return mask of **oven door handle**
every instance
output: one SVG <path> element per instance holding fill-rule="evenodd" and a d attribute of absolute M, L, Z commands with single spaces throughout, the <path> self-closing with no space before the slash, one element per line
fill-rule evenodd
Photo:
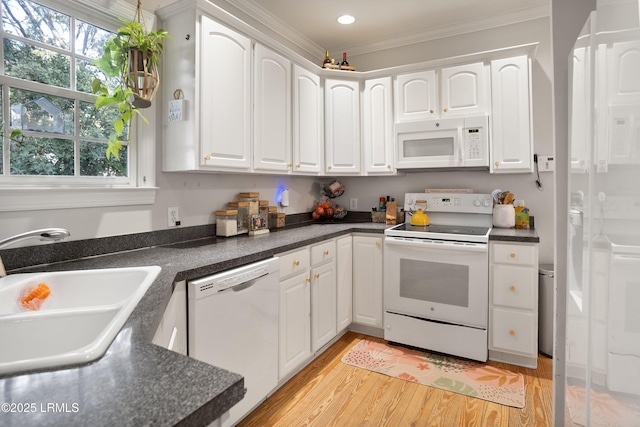
<path fill-rule="evenodd" d="M 488 245 L 483 243 L 458 242 L 426 239 L 400 238 L 396 237 L 386 236 L 384 242 L 389 245 L 417 247 L 424 248 L 445 248 L 451 250 L 486 253 L 488 252 Z"/>

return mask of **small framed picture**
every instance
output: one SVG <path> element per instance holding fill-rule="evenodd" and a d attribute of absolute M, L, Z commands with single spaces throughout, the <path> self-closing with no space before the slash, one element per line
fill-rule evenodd
<path fill-rule="evenodd" d="M 258 230 L 267 229 L 268 225 L 267 220 L 267 215 L 265 214 L 255 214 L 251 216 L 251 227 L 250 225 L 251 230 Z"/>

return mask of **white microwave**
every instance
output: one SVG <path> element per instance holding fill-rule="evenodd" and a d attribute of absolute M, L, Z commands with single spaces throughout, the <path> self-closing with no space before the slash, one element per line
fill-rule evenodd
<path fill-rule="evenodd" d="M 396 168 L 400 170 L 439 168 L 455 168 L 462 167 L 489 168 L 488 125 L 488 115 L 480 116 L 411 122 L 396 123 L 395 127 L 396 143 Z"/>

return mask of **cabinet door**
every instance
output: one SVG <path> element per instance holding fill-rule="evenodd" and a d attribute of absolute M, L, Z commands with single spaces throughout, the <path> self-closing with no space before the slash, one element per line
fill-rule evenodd
<path fill-rule="evenodd" d="M 441 77 L 440 81 L 441 89 L 441 107 L 440 114 L 442 117 L 453 116 L 466 116 L 484 114 L 488 111 L 488 92 L 489 82 L 485 65 L 482 63 L 476 63 L 460 66 L 444 68 L 440 71 Z"/>
<path fill-rule="evenodd" d="M 436 88 L 436 75 L 434 70 L 425 71 L 398 75 L 395 81 L 395 118 L 396 122 L 400 122 L 423 119 L 435 118 L 438 114 Z"/>
<path fill-rule="evenodd" d="M 492 311 L 491 334 L 491 349 L 513 353 L 519 353 L 530 356 L 537 356 L 538 330 L 537 316 L 532 313 L 500 308 L 494 308 Z"/>
<path fill-rule="evenodd" d="M 513 58 L 492 61 L 491 68 L 492 111 L 491 118 L 492 122 L 491 155 L 490 167 L 492 173 L 506 173 L 532 172 L 532 166 L 533 148 L 530 123 L 531 119 L 530 108 L 529 58 L 525 55 Z"/>
<path fill-rule="evenodd" d="M 291 170 L 292 141 L 291 136 L 291 64 L 288 60 L 260 44 L 256 44 L 254 52 L 255 63 L 254 110 L 254 170 L 261 170 L 285 172 Z"/>
<path fill-rule="evenodd" d="M 200 130 L 201 166 L 212 166 L 221 170 L 250 170 L 251 166 L 250 150 L 251 124 L 251 40 L 203 16 L 201 28 L 201 51 L 197 53 L 200 59 L 199 75 L 200 93 Z"/>
<path fill-rule="evenodd" d="M 322 112 L 323 102 L 319 76 L 294 64 L 293 92 L 293 171 L 297 173 L 311 173 L 316 174 L 321 173 L 323 140 L 323 117 Z"/>
<path fill-rule="evenodd" d="M 589 59 L 589 49 L 585 47 L 574 48 L 572 54 L 570 119 L 569 133 L 570 147 L 571 172 L 586 172 L 589 163 L 587 146 L 590 140 L 589 126 L 584 125 L 590 120 L 589 101 L 589 69 L 588 65 Z"/>
<path fill-rule="evenodd" d="M 325 79 L 325 132 L 326 174 L 360 174 L 360 105 L 359 82 L 333 79 Z"/>
<path fill-rule="evenodd" d="M 394 153 L 393 144 L 393 118 L 391 80 L 390 76 L 381 78 L 365 81 L 363 100 L 363 137 L 362 142 L 364 154 L 364 171 L 368 174 L 394 174 L 393 157 Z"/>
<path fill-rule="evenodd" d="M 311 355 L 311 335 L 310 317 L 311 313 L 310 302 L 310 279 L 308 271 L 280 282 L 279 321 L 279 378 L 283 379 Z"/>
<path fill-rule="evenodd" d="M 352 322 L 353 268 L 353 248 L 351 235 L 336 240 L 336 274 L 337 296 L 337 330 L 341 331 L 347 328 Z"/>
<path fill-rule="evenodd" d="M 610 88 L 610 98 L 607 105 L 612 105 L 626 104 L 637 105 L 640 101 L 640 86 L 638 83 L 638 75 L 640 75 L 640 42 L 636 41 L 614 43 L 610 51 L 610 58 L 609 62 L 611 68 L 608 74 L 610 75 L 608 84 Z"/>
<path fill-rule="evenodd" d="M 353 284 L 354 288 L 353 315 L 353 322 L 378 327 L 382 327 L 382 318 L 383 314 L 382 297 L 383 266 L 382 237 L 364 236 L 353 236 Z"/>
<path fill-rule="evenodd" d="M 336 290 L 335 263 L 333 261 L 311 269 L 311 302 L 312 306 L 311 325 L 312 351 L 314 352 L 318 350 L 336 336 L 337 332 L 336 311 Z"/>

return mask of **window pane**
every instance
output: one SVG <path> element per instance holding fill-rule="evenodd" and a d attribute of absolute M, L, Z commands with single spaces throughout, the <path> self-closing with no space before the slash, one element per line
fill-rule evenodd
<path fill-rule="evenodd" d="M 25 137 L 21 142 L 11 140 L 11 154 L 10 169 L 12 175 L 35 175 L 70 176 L 74 175 L 74 141 L 54 138 Z"/>
<path fill-rule="evenodd" d="M 80 175 L 85 176 L 124 177 L 128 176 L 127 170 L 128 152 L 127 146 L 123 146 L 119 152 L 119 160 L 112 157 L 107 158 L 105 154 L 106 153 L 107 143 L 90 142 L 82 141 L 80 145 Z"/>
<path fill-rule="evenodd" d="M 91 103 L 80 102 L 80 136 L 85 137 L 109 139 L 110 134 L 114 131 L 113 126 L 113 121 L 121 116 L 117 108 L 103 108 L 96 110 L 95 105 Z M 123 141 L 128 141 L 128 132 L 129 128 L 127 124 L 123 132 L 123 136 L 119 139 Z"/>
<path fill-rule="evenodd" d="M 21 90 L 12 88 L 10 93 L 11 111 L 11 127 L 14 129 L 70 135 L 74 134 L 74 100 L 29 91 Z"/>
<path fill-rule="evenodd" d="M 70 17 L 66 15 L 27 0 L 2 0 L 3 7 L 2 22 L 4 30 L 8 33 L 21 36 L 27 38 L 68 50 L 70 45 Z"/>
<path fill-rule="evenodd" d="M 80 20 L 77 20 L 76 27 L 76 35 L 75 50 L 77 54 L 85 56 L 92 59 L 96 59 L 102 56 L 103 46 L 106 41 L 115 35 L 115 34 Z"/>
<path fill-rule="evenodd" d="M 70 56 L 59 54 L 49 50 L 43 49 L 17 41 L 5 38 L 4 41 L 4 51 L 5 74 L 11 76 L 18 78 L 66 88 L 70 88 Z"/>

